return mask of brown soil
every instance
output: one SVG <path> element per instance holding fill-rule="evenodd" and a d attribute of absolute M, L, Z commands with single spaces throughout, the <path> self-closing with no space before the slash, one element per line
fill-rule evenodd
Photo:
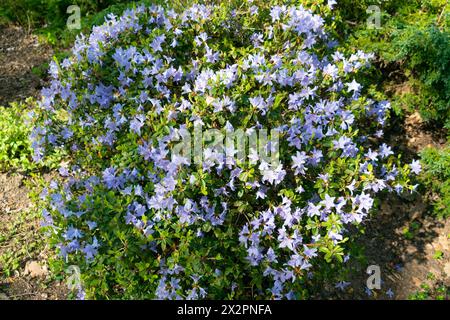
<path fill-rule="evenodd" d="M 38 216 L 30 214 L 30 209 L 32 209 L 32 205 L 28 196 L 28 190 L 25 184 L 27 178 L 18 174 L 14 174 L 0 173 L 0 236 L 9 236 L 7 243 L 0 243 L 0 255 L 9 254 L 16 260 L 19 266 L 12 274 L 7 275 L 0 264 L 0 300 L 5 299 L 64 299 L 67 295 L 67 288 L 64 284 L 54 280 L 52 276 L 46 269 L 46 262 L 51 251 L 45 241 L 45 237 L 40 230 L 40 220 Z M 44 268 L 45 272 L 39 275 L 34 274 L 28 270 L 27 265 L 31 262 L 35 262 Z"/>
<path fill-rule="evenodd" d="M 50 60 L 52 55 L 52 51 L 50 47 L 39 42 L 37 36 L 26 33 L 22 28 L 14 26 L 0 26 L 0 106 L 5 106 L 10 102 L 24 99 L 30 96 L 35 96 L 39 88 L 42 84 L 38 76 L 32 72 L 33 67 L 37 67 Z"/>
<path fill-rule="evenodd" d="M 351 286 L 349 292 L 344 293 L 343 297 L 357 299 L 388 299 L 386 292 L 389 288 L 395 293 L 394 299 L 407 299 L 416 292 L 420 291 L 423 284 L 427 284 L 432 287 L 438 284 L 442 284 L 450 288 L 450 240 L 448 236 L 450 232 L 450 219 L 440 221 L 428 213 L 427 206 L 423 202 L 420 196 L 411 202 L 394 196 L 389 196 L 381 202 L 381 207 L 374 217 L 367 222 L 366 233 L 361 237 L 360 242 L 364 249 L 366 260 L 365 264 L 355 263 L 351 266 L 355 269 L 350 278 Z M 370 298 L 365 291 L 367 278 L 366 270 L 369 265 L 376 265 L 380 267 L 382 283 L 381 290 L 373 290 Z M 434 258 L 437 252 L 443 252 L 443 257 L 439 259 Z M 405 236 L 405 230 L 410 229 L 411 237 Z M 411 230 L 411 226 L 414 222 L 418 229 Z"/>

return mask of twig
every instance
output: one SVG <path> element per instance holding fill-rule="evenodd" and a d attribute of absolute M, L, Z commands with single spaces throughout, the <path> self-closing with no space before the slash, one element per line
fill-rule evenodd
<path fill-rule="evenodd" d="M 15 295 L 9 296 L 9 298 L 15 298 L 24 296 L 33 295 L 37 295 L 37 293 L 35 292 L 26 292 L 28 293 L 24 293 Z"/>
<path fill-rule="evenodd" d="M 438 18 L 437 23 L 439 25 L 443 15 L 448 4 L 448 1 L 443 8 Z"/>
<path fill-rule="evenodd" d="M 30 35 L 31 31 L 31 21 L 30 16 L 28 10 L 27 12 L 27 20 L 28 24 L 27 29 L 27 35 Z"/>

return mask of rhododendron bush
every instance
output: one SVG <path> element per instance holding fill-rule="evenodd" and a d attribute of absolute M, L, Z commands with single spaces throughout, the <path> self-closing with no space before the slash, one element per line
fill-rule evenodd
<path fill-rule="evenodd" d="M 81 267 L 82 283 L 79 294 L 91 298 L 154 298 L 158 299 L 245 298 L 308 298 L 307 283 L 321 272 L 324 265 L 343 263 L 348 257 L 346 250 L 349 226 L 362 224 L 373 207 L 378 192 L 413 192 L 408 176 L 421 170 L 418 162 L 403 165 L 388 145 L 380 142 L 388 115 L 389 102 L 372 99 L 363 85 L 364 69 L 369 67 L 372 55 L 358 51 L 350 55 L 340 51 L 327 31 L 333 4 L 318 7 L 323 16 L 301 6 L 285 6 L 244 3 L 238 7 L 194 5 L 180 13 L 157 6 L 132 8 L 119 17 L 111 15 L 87 37 L 79 37 L 69 58 L 50 64 L 51 84 L 43 90 L 38 112 L 34 116 L 33 144 L 35 161 L 40 161 L 56 150 L 65 150 L 71 156 L 61 165 L 58 178 L 51 181 L 40 195 L 45 227 L 63 263 Z M 225 138 L 239 131 L 241 140 Z"/>

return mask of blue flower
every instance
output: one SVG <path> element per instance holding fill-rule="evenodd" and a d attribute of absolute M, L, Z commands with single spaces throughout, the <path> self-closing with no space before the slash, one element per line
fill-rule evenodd
<path fill-rule="evenodd" d="M 389 146 L 384 143 L 383 143 L 380 148 L 380 155 L 382 158 L 386 158 L 393 154 L 394 154 L 390 146 Z"/>
<path fill-rule="evenodd" d="M 419 160 L 413 160 L 411 164 L 410 163 L 411 170 L 413 173 L 417 175 L 420 174 L 420 173 L 422 169 L 421 165 Z"/>
<path fill-rule="evenodd" d="M 94 236 L 93 242 L 90 244 L 86 244 L 83 250 L 85 257 L 87 261 L 92 261 L 95 256 L 98 252 L 99 243 L 98 242 L 96 238 Z"/>
<path fill-rule="evenodd" d="M 361 87 L 361 85 L 354 80 L 350 83 L 345 84 L 347 85 L 348 89 L 349 92 L 353 91 L 354 93 L 358 93 L 360 91 Z"/>
<path fill-rule="evenodd" d="M 340 291 L 345 291 L 346 288 L 350 285 L 351 285 L 351 282 L 341 281 L 337 283 L 336 282 L 335 288 L 342 290 Z"/>
<path fill-rule="evenodd" d="M 107 188 L 112 189 L 117 188 L 118 186 L 118 179 L 116 176 L 116 169 L 113 167 L 112 167 L 105 169 L 103 172 L 103 181 L 107 187 Z"/>
<path fill-rule="evenodd" d="M 153 40 L 151 44 L 151 48 L 152 48 L 154 52 L 158 52 L 163 50 L 161 46 L 165 41 L 166 37 L 164 34 L 159 36 L 158 36 Z"/>
<path fill-rule="evenodd" d="M 307 169 L 305 166 L 306 162 L 308 161 L 308 157 L 305 152 L 302 151 L 302 152 L 297 151 L 297 153 L 294 157 L 293 155 L 292 158 L 293 162 L 292 169 L 295 169 L 295 174 L 300 174 L 304 175 Z"/>
<path fill-rule="evenodd" d="M 391 300 L 394 296 L 394 293 L 390 287 L 386 292 L 386 294 Z"/>

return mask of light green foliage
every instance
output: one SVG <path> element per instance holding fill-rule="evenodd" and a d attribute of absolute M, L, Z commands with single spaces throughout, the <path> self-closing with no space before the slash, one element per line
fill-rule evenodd
<path fill-rule="evenodd" d="M 421 285 L 421 289 L 412 294 L 407 298 L 410 300 L 448 300 L 450 295 L 450 290 L 445 284 L 439 283 L 435 283 L 431 285 L 425 283 Z"/>
<path fill-rule="evenodd" d="M 15 169 L 22 170 L 26 170 L 33 167 L 31 156 L 32 151 L 30 143 L 28 139 L 30 128 L 26 123 L 26 118 L 27 108 L 25 104 L 13 103 L 8 107 L 0 107 L 0 170 Z"/>
<path fill-rule="evenodd" d="M 55 153 L 43 163 L 37 164 L 32 161 L 32 151 L 31 144 L 29 137 L 31 130 L 29 119 L 30 113 L 33 113 L 35 100 L 31 98 L 22 103 L 16 102 L 12 103 L 7 107 L 0 107 L 0 171 L 14 171 L 27 172 L 40 169 L 44 167 L 53 168 L 59 165 L 61 157 L 61 153 Z"/>

